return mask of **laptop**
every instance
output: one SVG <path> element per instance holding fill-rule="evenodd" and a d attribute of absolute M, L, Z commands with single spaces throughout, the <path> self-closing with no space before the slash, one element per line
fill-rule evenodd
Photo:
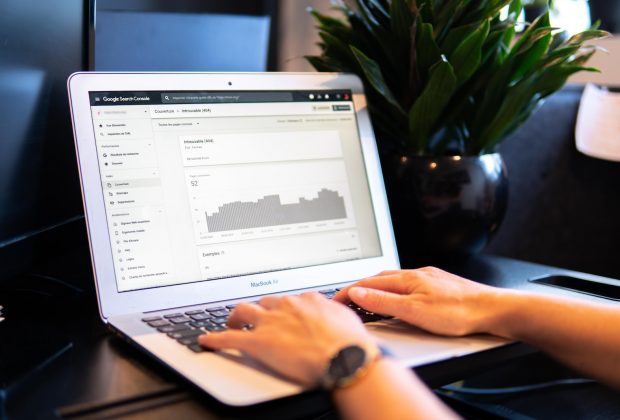
<path fill-rule="evenodd" d="M 226 405 L 247 406 L 293 395 L 305 391 L 240 353 L 203 351 L 196 343 L 197 334 L 226 329 L 226 317 L 238 302 L 254 302 L 269 294 L 295 294 L 316 290 L 331 298 L 337 289 L 383 270 L 400 268 L 376 146 L 361 81 L 355 75 L 320 73 L 77 73 L 70 76 L 68 84 L 78 162 L 100 315 L 112 330 Z M 374 314 L 367 314 L 373 322 L 367 324 L 388 351 L 407 366 L 417 366 L 506 344 L 505 340 L 488 336 L 449 338 L 430 335 L 392 319 L 379 320 Z"/>

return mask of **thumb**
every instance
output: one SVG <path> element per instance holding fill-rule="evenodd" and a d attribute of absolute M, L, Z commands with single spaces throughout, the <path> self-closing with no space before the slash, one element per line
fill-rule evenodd
<path fill-rule="evenodd" d="M 360 287 L 352 287 L 348 293 L 351 300 L 358 305 L 368 311 L 386 315 L 397 316 L 403 312 L 406 301 L 402 295 L 375 289 Z"/>

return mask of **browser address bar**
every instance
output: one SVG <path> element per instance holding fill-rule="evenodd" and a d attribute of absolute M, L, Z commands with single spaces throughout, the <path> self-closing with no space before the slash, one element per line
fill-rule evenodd
<path fill-rule="evenodd" d="M 174 92 L 161 93 L 161 101 L 165 104 L 197 104 L 202 103 L 206 104 L 219 103 L 249 103 L 272 102 L 293 102 L 293 95 L 289 92 L 220 92 L 216 93 Z"/>

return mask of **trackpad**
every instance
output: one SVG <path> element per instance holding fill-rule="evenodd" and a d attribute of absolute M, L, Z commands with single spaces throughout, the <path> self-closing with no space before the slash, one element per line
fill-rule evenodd
<path fill-rule="evenodd" d="M 460 356 L 504 345 L 512 342 L 506 339 L 489 335 L 474 335 L 463 337 L 448 337 L 431 334 L 397 319 L 391 319 L 367 324 L 366 326 L 385 348 L 390 351 L 395 358 L 404 364 L 412 367 Z"/>

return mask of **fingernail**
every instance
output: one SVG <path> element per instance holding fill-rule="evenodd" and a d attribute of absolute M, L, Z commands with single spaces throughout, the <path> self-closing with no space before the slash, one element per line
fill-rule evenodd
<path fill-rule="evenodd" d="M 364 288 L 358 287 L 354 287 L 349 290 L 349 296 L 353 298 L 357 298 L 362 299 L 367 295 L 367 290 Z"/>

